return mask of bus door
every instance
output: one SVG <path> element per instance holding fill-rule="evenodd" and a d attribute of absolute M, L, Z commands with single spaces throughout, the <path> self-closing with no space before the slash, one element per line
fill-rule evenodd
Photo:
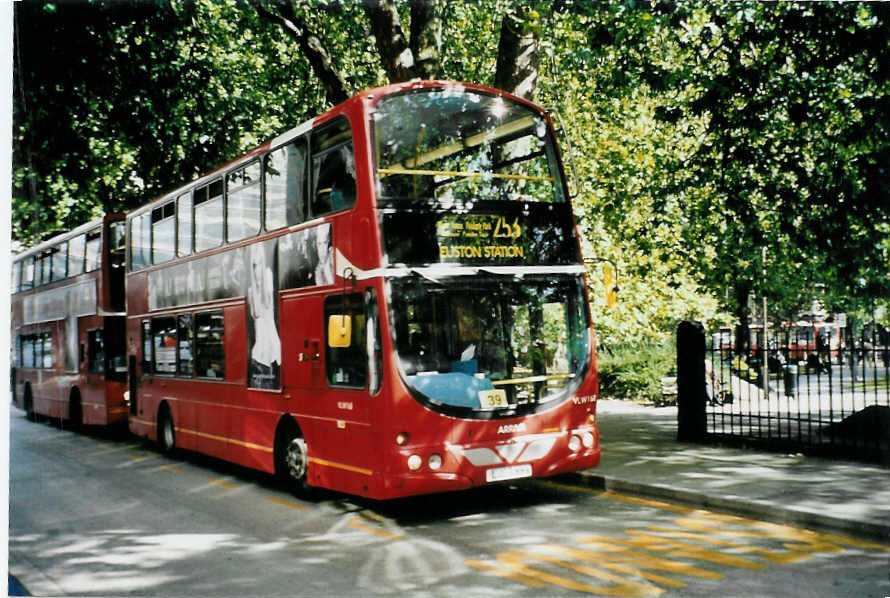
<path fill-rule="evenodd" d="M 364 293 L 354 291 L 328 296 L 324 302 L 324 385 L 322 412 L 323 426 L 327 428 L 322 435 L 319 456 L 324 462 L 322 467 L 316 467 L 312 475 L 319 475 L 340 487 L 346 487 L 358 494 L 366 493 L 375 467 L 373 445 L 372 419 L 374 395 L 379 387 L 380 371 L 376 364 L 379 340 L 376 294 L 371 288 Z"/>

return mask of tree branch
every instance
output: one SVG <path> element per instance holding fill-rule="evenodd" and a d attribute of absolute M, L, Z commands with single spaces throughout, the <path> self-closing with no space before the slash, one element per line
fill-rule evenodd
<path fill-rule="evenodd" d="M 344 78 L 334 65 L 329 53 L 320 38 L 311 31 L 307 23 L 295 11 L 293 2 L 270 2 L 265 1 L 254 4 L 259 15 L 280 25 L 290 35 L 296 40 L 301 50 L 324 88 L 327 101 L 333 105 L 339 104 L 349 98 Z"/>

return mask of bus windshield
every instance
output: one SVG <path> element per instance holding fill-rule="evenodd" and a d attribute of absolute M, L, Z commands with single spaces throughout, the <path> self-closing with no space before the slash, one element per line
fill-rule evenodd
<path fill-rule="evenodd" d="M 551 134 L 544 117 L 528 106 L 505 98 L 474 91 L 456 85 L 442 89 L 416 90 L 384 98 L 378 102 L 373 116 L 378 180 L 378 196 L 382 199 L 435 201 L 441 203 L 464 203 L 482 200 L 505 200 L 554 203 L 566 201 Z"/>
<path fill-rule="evenodd" d="M 498 412 L 508 415 L 534 410 L 539 404 L 555 404 L 577 388 L 588 366 L 589 354 L 586 313 L 580 278 L 570 276 L 540 277 L 452 277 L 435 280 L 417 275 L 393 279 L 391 283 L 393 333 L 401 371 L 414 396 L 437 410 L 464 415 Z"/>

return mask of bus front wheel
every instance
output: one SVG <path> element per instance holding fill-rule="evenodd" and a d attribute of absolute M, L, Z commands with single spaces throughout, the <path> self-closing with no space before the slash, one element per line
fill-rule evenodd
<path fill-rule="evenodd" d="M 302 497 L 310 497 L 312 492 L 308 482 L 308 467 L 309 463 L 307 443 L 296 427 L 285 426 L 279 436 L 276 445 L 276 474 L 293 493 Z"/>
<path fill-rule="evenodd" d="M 77 430 L 83 425 L 83 413 L 81 400 L 79 392 L 76 389 L 72 391 L 69 403 L 69 425 L 72 430 Z"/>
<path fill-rule="evenodd" d="M 23 395 L 24 408 L 26 413 L 27 420 L 32 421 L 37 421 L 38 418 L 34 409 L 33 401 L 33 397 L 30 384 L 26 383 Z"/>
<path fill-rule="evenodd" d="M 173 454 L 175 450 L 175 430 L 173 418 L 168 407 L 164 406 L 161 410 L 158 419 L 158 442 L 162 453 L 169 456 Z"/>

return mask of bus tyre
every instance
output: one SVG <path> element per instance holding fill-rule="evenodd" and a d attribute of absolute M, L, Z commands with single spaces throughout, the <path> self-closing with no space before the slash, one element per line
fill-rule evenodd
<path fill-rule="evenodd" d="M 175 451 L 175 430 L 173 418 L 168 407 L 164 407 L 160 412 L 158 419 L 158 442 L 161 452 L 168 456 L 172 456 Z"/>
<path fill-rule="evenodd" d="M 36 421 L 37 417 L 34 410 L 33 403 L 33 398 L 31 389 L 30 384 L 26 384 L 24 392 L 24 407 L 26 414 L 27 420 L 32 421 Z"/>
<path fill-rule="evenodd" d="M 77 430 L 83 425 L 83 415 L 82 406 L 79 393 L 73 392 L 69 404 L 69 426 L 71 430 Z"/>
<path fill-rule="evenodd" d="M 279 477 L 283 480 L 288 489 L 300 496 L 307 497 L 311 494 L 311 488 L 308 483 L 308 449 L 305 439 L 300 436 L 294 434 L 288 436 L 285 441 L 281 443 L 278 468 Z"/>

